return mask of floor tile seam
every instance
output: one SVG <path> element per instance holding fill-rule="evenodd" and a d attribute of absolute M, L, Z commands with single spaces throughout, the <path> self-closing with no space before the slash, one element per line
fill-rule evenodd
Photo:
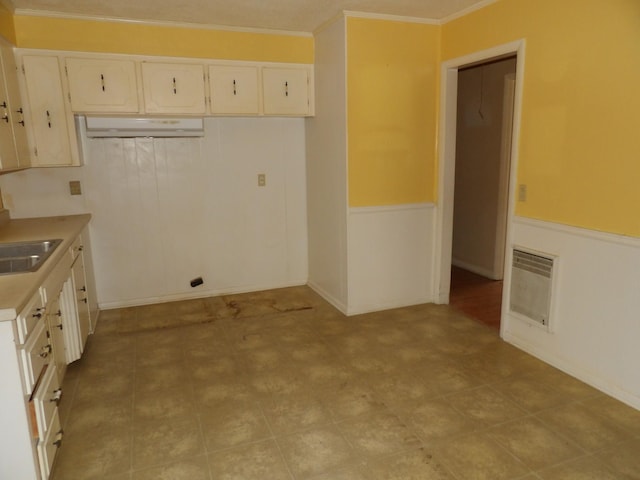
<path fill-rule="evenodd" d="M 471 416 L 467 413 L 461 408 L 453 403 L 447 402 L 448 405 L 457 413 L 461 415 L 466 419 L 471 421 L 479 426 L 479 428 L 490 428 L 496 425 L 508 422 L 531 415 L 531 413 L 523 409 L 509 399 L 505 399 L 507 400 L 521 410 L 523 415 L 521 416 L 511 418 L 502 422 L 487 424 L 481 419 L 476 418 Z M 458 392 L 453 393 L 445 396 L 444 400 L 446 401 L 448 399 L 445 397 L 451 397 L 456 395 L 460 393 L 470 392 L 474 390 L 477 390 L 488 387 L 488 385 L 483 385 Z M 500 394 L 500 392 L 496 392 L 504 399 L 504 395 Z"/>
<path fill-rule="evenodd" d="M 563 460 L 554 464 L 550 465 L 545 464 L 545 468 L 557 465 L 557 464 L 564 463 L 581 458 L 588 452 L 583 451 L 575 442 L 568 442 L 568 444 L 576 449 L 576 453 L 571 455 Z M 508 446 L 497 437 L 492 431 L 513 422 L 509 421 L 501 424 L 490 427 L 485 433 L 488 436 L 494 441 L 505 449 L 509 451 Z M 533 472 L 537 470 L 535 468 L 527 465 L 524 460 L 520 459 L 514 452 L 512 456 L 519 459 L 524 464 Z M 549 429 L 552 433 L 562 440 L 567 442 L 567 439 L 559 435 L 555 432 Z M 524 418 L 537 419 L 534 414 Z M 514 421 L 523 420 L 521 419 L 517 419 Z"/>
<path fill-rule="evenodd" d="M 455 467 L 455 462 L 447 455 L 442 452 L 443 446 L 444 445 L 450 444 L 459 438 L 464 438 L 478 434 L 485 436 L 482 432 L 477 432 L 466 432 L 444 437 L 437 442 L 430 444 L 426 444 L 434 453 L 440 457 L 440 464 L 444 467 L 454 480 L 469 480 L 465 474 L 458 471 Z M 526 465 L 496 442 L 496 444 L 502 451 L 516 460 L 516 462 L 522 465 L 527 473 L 517 478 L 524 478 L 532 472 Z"/>
<path fill-rule="evenodd" d="M 340 428 L 340 424 L 343 424 L 351 420 L 360 418 L 364 419 L 369 415 L 363 414 L 352 418 L 339 420 L 340 421 L 334 421 L 335 429 L 349 446 L 352 453 L 356 455 L 361 461 L 368 461 L 379 456 L 372 457 L 364 453 L 361 453 L 349 439 L 344 430 Z M 411 434 L 413 435 L 421 446 L 426 446 L 423 441 L 403 420 L 396 416 L 402 423 L 405 428 L 410 429 Z M 388 453 L 389 455 L 398 454 L 405 451 L 414 450 L 416 446 L 408 447 L 401 448 Z"/>
<path fill-rule="evenodd" d="M 594 451 L 584 447 L 571 437 L 565 434 L 554 424 L 546 420 L 540 416 L 540 413 L 535 413 L 534 417 L 539 421 L 547 428 L 555 434 L 566 441 L 575 446 L 586 455 L 595 453 Z M 545 413 L 552 410 L 552 408 L 546 410 L 541 413 Z"/>
<path fill-rule="evenodd" d="M 567 466 L 582 460 L 592 459 L 601 463 L 607 468 L 607 470 L 611 471 L 610 466 L 600 460 L 597 455 L 591 452 L 585 452 L 584 454 L 576 457 L 562 461 L 552 465 L 546 465 L 540 468 L 533 471 L 536 475 L 544 477 L 544 473 L 556 468 Z"/>
<path fill-rule="evenodd" d="M 209 460 L 209 452 L 207 446 L 206 438 L 205 436 L 203 423 L 199 415 L 197 415 L 197 421 L 200 437 L 201 438 L 204 451 L 203 455 L 204 455 L 207 467 L 207 471 L 209 480 L 216 480 L 213 475 L 213 474 Z"/>
<path fill-rule="evenodd" d="M 489 435 L 487 432 L 478 432 L 479 435 L 487 439 L 494 444 L 504 453 L 520 465 L 521 465 L 526 473 L 521 476 L 525 476 L 534 471 L 530 467 L 514 454 L 503 446 Z"/>
<path fill-rule="evenodd" d="M 612 418 L 607 416 L 600 412 L 600 409 L 594 409 L 589 407 L 586 403 L 596 397 L 592 397 L 578 401 L 577 403 L 582 406 L 587 410 L 589 414 L 594 415 L 602 420 L 615 425 L 615 427 L 626 432 L 633 438 L 640 438 L 640 429 L 632 429 L 627 427 L 625 423 Z M 607 395 L 602 392 L 600 393 L 607 398 Z M 640 410 L 633 410 L 636 411 L 640 414 Z"/>
<path fill-rule="evenodd" d="M 437 455 L 434 449 L 435 446 L 423 441 L 422 440 L 422 445 L 418 448 L 408 448 L 400 452 L 396 452 L 382 455 L 375 460 L 378 461 L 383 461 L 392 459 L 394 457 L 399 456 L 405 453 L 419 451 L 427 451 L 431 454 L 433 459 Z M 469 480 L 467 479 L 458 477 L 453 471 L 450 465 L 448 465 L 443 461 L 441 453 L 440 455 L 438 455 L 437 463 L 441 468 L 445 469 L 446 473 L 450 476 L 452 480 Z"/>
<path fill-rule="evenodd" d="M 533 415 L 536 413 L 529 408 L 522 405 L 514 398 L 498 389 L 496 383 L 490 383 L 485 385 L 486 387 L 490 389 L 504 399 L 508 401 L 517 407 L 524 412 L 529 415 Z"/>

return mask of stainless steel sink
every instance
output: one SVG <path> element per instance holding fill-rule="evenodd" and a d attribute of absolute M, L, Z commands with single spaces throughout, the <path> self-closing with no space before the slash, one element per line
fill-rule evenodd
<path fill-rule="evenodd" d="M 0 243 L 0 275 L 32 272 L 37 271 L 40 267 L 56 248 L 62 243 L 61 239 L 34 241 L 15 243 Z"/>

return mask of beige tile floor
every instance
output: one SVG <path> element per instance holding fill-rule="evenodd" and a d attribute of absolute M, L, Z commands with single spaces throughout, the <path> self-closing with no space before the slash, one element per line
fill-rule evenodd
<path fill-rule="evenodd" d="M 424 305 L 346 318 L 304 286 L 280 290 L 102 312 L 96 334 L 91 335 L 84 358 L 70 366 L 64 381 L 64 398 L 59 407 L 66 435 L 52 474 L 55 480 L 499 480 L 640 479 L 640 413 L 502 342 L 494 330 L 470 320 L 447 306 Z"/>

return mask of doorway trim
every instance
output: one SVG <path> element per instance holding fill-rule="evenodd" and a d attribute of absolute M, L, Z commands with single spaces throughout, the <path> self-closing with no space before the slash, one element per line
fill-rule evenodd
<path fill-rule="evenodd" d="M 516 76 L 512 134 L 511 139 L 511 164 L 509 176 L 508 205 L 506 236 L 505 266 L 510 264 L 510 249 L 515 203 L 515 198 L 518 164 L 518 152 L 521 118 L 525 57 L 525 39 L 516 41 L 483 50 L 443 62 L 441 66 L 441 89 L 440 98 L 441 112 L 439 122 L 438 143 L 440 147 L 438 157 L 438 207 L 436 217 L 436 233 L 434 259 L 434 299 L 441 304 L 449 304 L 453 227 L 453 208 L 455 177 L 456 137 L 458 70 L 463 67 L 468 67 L 501 57 L 516 56 Z M 506 284 L 510 280 L 509 269 L 505 268 L 504 280 Z M 502 318 L 504 319 L 505 293 L 509 288 L 504 288 Z M 501 331 L 505 325 L 501 321 Z"/>

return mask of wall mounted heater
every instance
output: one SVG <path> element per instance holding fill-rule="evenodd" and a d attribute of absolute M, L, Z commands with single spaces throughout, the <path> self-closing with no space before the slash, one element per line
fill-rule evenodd
<path fill-rule="evenodd" d="M 533 322 L 550 330 L 551 305 L 553 286 L 555 257 L 514 249 L 513 251 L 511 277 L 510 296 L 510 311 L 521 317 Z"/>

